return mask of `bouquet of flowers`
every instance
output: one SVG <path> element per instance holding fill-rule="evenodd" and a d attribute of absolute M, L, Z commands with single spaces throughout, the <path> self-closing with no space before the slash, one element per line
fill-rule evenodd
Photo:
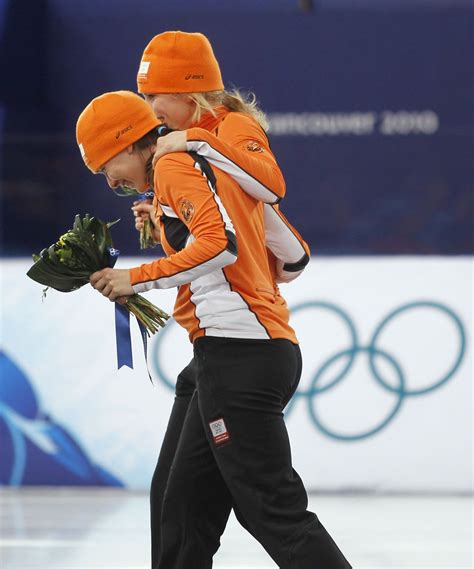
<path fill-rule="evenodd" d="M 75 216 L 73 227 L 60 237 L 58 241 L 49 247 L 42 250 L 39 255 L 33 255 L 34 263 L 27 273 L 30 278 L 37 282 L 46 286 L 44 295 L 49 287 L 62 292 L 69 292 L 78 289 L 89 282 L 89 278 L 91 274 L 101 269 L 113 266 L 117 253 L 114 247 L 109 229 L 118 221 L 107 223 L 87 214 L 82 219 L 80 215 Z M 124 308 L 134 315 L 145 327 L 148 335 L 156 333 L 159 327 L 163 327 L 169 316 L 139 294 L 134 294 L 128 298 Z"/>

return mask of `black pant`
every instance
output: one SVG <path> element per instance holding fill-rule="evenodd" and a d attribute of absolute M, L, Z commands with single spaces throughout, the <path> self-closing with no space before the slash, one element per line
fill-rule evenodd
<path fill-rule="evenodd" d="M 299 377 L 300 361 L 299 349 L 286 340 L 250 340 L 204 337 L 195 341 L 194 350 L 197 369 L 197 390 L 191 399 L 168 480 L 162 511 L 162 554 L 158 565 L 160 569 L 209 569 L 232 505 L 239 519 L 282 569 L 349 569 L 350 565 L 315 515 L 307 510 L 307 496 L 301 480 L 292 467 L 289 442 L 283 418 L 282 410 L 296 388 Z"/>
<path fill-rule="evenodd" d="M 161 518 L 163 499 L 172 463 L 174 458 L 185 419 L 192 396 L 196 388 L 196 375 L 194 359 L 180 373 L 177 378 L 174 402 L 163 441 L 156 467 L 152 479 L 150 493 L 151 548 L 152 568 L 155 569 L 158 565 L 158 561 L 161 550 Z"/>
<path fill-rule="evenodd" d="M 180 373 L 177 378 L 174 402 L 158 459 L 152 479 L 150 493 L 151 548 L 151 569 L 156 569 L 161 551 L 161 518 L 164 495 L 172 463 L 175 455 L 189 405 L 196 387 L 196 367 L 193 359 Z M 217 532 L 218 536 L 222 535 L 232 506 L 234 506 L 234 512 L 243 527 L 247 527 L 245 521 L 240 515 L 237 507 L 232 504 L 231 495 L 224 485 L 221 489 L 224 495 L 221 500 L 221 510 L 219 518 L 221 522 L 221 528 Z M 223 504 L 227 504 L 228 510 L 227 516 L 225 516 L 226 506 Z M 301 374 L 301 365 L 298 378 Z"/>
<path fill-rule="evenodd" d="M 151 483 L 150 498 L 151 546 L 152 569 L 156 569 L 161 551 L 161 518 L 164 495 L 172 463 L 175 455 L 189 405 L 196 387 L 196 368 L 194 358 L 178 375 L 175 390 L 175 398 L 160 452 Z M 220 489 L 222 493 L 220 514 L 221 528 L 217 533 L 219 537 L 223 533 L 231 507 L 234 506 L 234 512 L 243 527 L 247 529 L 245 520 L 240 513 L 237 505 L 233 504 L 231 495 L 224 484 Z M 295 381 L 292 390 L 284 404 L 286 405 L 290 398 L 296 390 L 301 374 L 301 357 L 298 345 L 294 347 L 298 362 L 298 366 Z M 228 507 L 228 513 L 225 517 L 225 503 Z"/>

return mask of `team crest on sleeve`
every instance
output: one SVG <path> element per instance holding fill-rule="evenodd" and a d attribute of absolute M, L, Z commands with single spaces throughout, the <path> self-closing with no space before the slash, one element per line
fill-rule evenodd
<path fill-rule="evenodd" d="M 180 204 L 180 210 L 183 217 L 186 223 L 187 223 L 191 220 L 193 216 L 195 211 L 194 204 L 190 201 L 186 199 L 183 199 Z"/>
<path fill-rule="evenodd" d="M 257 152 L 261 153 L 264 152 L 264 148 L 257 142 L 255 141 L 251 141 L 246 145 L 246 149 L 251 152 Z"/>

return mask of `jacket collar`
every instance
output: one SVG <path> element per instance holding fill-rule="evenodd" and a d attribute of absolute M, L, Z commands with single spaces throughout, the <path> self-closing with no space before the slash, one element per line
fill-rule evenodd
<path fill-rule="evenodd" d="M 202 128 L 208 131 L 213 131 L 225 117 L 230 111 L 223 105 L 214 108 L 215 116 L 210 112 L 205 113 L 201 118 L 200 121 L 193 125 L 193 127 Z"/>

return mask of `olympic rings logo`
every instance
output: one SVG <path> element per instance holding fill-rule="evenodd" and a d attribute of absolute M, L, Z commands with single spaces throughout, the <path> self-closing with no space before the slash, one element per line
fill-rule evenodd
<path fill-rule="evenodd" d="M 406 399 L 422 396 L 439 388 L 454 377 L 464 358 L 466 347 L 466 336 L 463 324 L 459 316 L 448 306 L 435 301 L 422 300 L 402 305 L 388 313 L 376 327 L 367 345 L 361 345 L 355 325 L 347 312 L 332 303 L 320 301 L 309 301 L 291 307 L 292 315 L 316 308 L 327 311 L 339 319 L 349 332 L 350 344 L 346 349 L 336 352 L 325 360 L 311 376 L 309 388 L 297 390 L 285 411 L 285 416 L 289 416 L 298 400 L 305 399 L 308 413 L 315 427 L 324 435 L 332 439 L 349 442 L 365 439 L 375 435 L 384 429 L 397 415 Z M 409 388 L 406 375 L 399 361 L 380 346 L 382 342 L 382 335 L 389 325 L 401 315 L 420 309 L 428 309 L 436 312 L 449 319 L 454 326 L 458 347 L 449 369 L 440 376 L 435 378 L 428 387 L 418 388 Z M 360 354 L 367 354 L 371 378 L 382 388 L 395 396 L 395 401 L 387 416 L 375 427 L 350 434 L 342 433 L 331 428 L 323 422 L 317 409 L 318 396 L 340 385 L 352 369 Z M 161 365 L 160 350 L 163 340 L 170 328 L 170 322 L 160 333 L 154 346 L 154 359 L 157 375 L 167 387 L 174 390 L 175 381 L 166 374 Z M 388 380 L 382 373 L 380 364 L 382 360 L 392 371 L 392 381 Z M 327 381 L 328 371 L 342 362 L 344 366 Z M 323 375 L 326 380 L 322 386 Z M 393 378 L 397 380 L 393 386 Z"/>

